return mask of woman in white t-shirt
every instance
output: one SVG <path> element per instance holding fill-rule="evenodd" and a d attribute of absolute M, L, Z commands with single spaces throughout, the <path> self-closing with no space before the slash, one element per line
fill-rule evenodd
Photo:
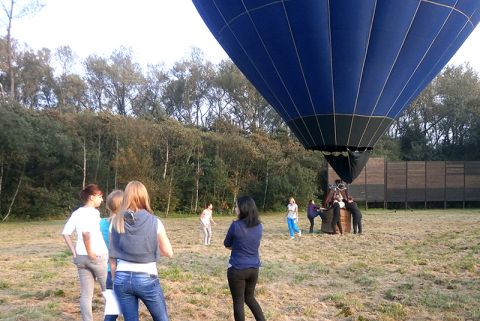
<path fill-rule="evenodd" d="M 83 321 L 93 321 L 92 304 L 95 278 L 100 284 L 102 291 L 105 291 L 106 286 L 108 251 L 100 229 L 100 213 L 97 209 L 103 201 L 103 193 L 96 184 L 89 184 L 80 192 L 80 198 L 84 202 L 84 206 L 74 211 L 71 215 L 64 227 L 62 234 L 65 241 L 73 256 L 73 261 L 77 267 L 80 281 L 80 306 L 81 316 Z M 71 237 L 74 231 L 77 235 L 77 241 L 74 247 Z"/>
<path fill-rule="evenodd" d="M 211 243 L 212 231 L 211 227 L 211 223 L 216 224 L 214 220 L 212 215 L 213 211 L 213 204 L 208 202 L 207 206 L 202 212 L 200 216 L 201 227 L 203 231 L 204 235 L 204 245 L 210 245 Z"/>
<path fill-rule="evenodd" d="M 287 212 L 285 216 L 285 218 L 286 218 L 291 239 L 294 239 L 294 233 L 298 233 L 299 238 L 301 235 L 301 231 L 298 226 L 298 206 L 296 203 L 294 198 L 290 196 L 289 200 L 289 204 L 287 206 Z"/>

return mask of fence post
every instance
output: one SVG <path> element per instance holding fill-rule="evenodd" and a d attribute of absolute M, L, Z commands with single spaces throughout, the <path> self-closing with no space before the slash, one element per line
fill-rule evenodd
<path fill-rule="evenodd" d="M 388 160 L 385 159 L 384 166 L 384 209 L 387 209 L 388 207 L 388 181 L 387 177 L 388 173 Z"/>
<path fill-rule="evenodd" d="M 463 209 L 465 209 L 466 195 L 466 190 L 465 186 L 466 184 L 465 165 L 465 161 L 463 161 Z"/>
<path fill-rule="evenodd" d="M 408 209 L 408 161 L 405 161 L 405 179 L 405 209 Z"/>
<path fill-rule="evenodd" d="M 424 161 L 424 207 L 426 210 L 427 206 L 427 161 Z"/>
<path fill-rule="evenodd" d="M 444 161 L 444 208 L 445 210 L 447 206 L 446 201 L 447 203 L 447 163 L 448 162 Z"/>
<path fill-rule="evenodd" d="M 365 180 L 365 207 L 367 211 L 368 209 L 368 192 L 367 187 L 368 189 L 367 178 L 367 171 L 368 161 L 365 167 L 364 166 Z"/>

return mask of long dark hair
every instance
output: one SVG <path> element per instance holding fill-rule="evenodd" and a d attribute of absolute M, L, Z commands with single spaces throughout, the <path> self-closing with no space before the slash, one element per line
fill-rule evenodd
<path fill-rule="evenodd" d="M 254 200 L 249 196 L 244 196 L 237 199 L 237 204 L 239 211 L 238 220 L 244 220 L 246 224 L 247 228 L 253 227 L 258 225 L 261 223 L 259 219 L 258 210 Z"/>

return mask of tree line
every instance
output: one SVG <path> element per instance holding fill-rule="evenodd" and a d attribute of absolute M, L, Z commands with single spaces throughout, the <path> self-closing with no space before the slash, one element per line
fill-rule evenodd
<path fill-rule="evenodd" d="M 229 59 L 216 64 L 206 60 L 199 49 L 193 49 L 188 57 L 181 59 L 170 67 L 159 64 L 142 68 L 129 49 L 120 48 L 107 57 L 92 55 L 79 62 L 70 48 L 33 50 L 3 37 L 0 41 L 0 128 L 0 218 L 26 217 L 35 218 L 63 215 L 76 205 L 76 194 L 85 183 L 96 182 L 107 192 L 124 186 L 131 179 L 143 180 L 151 192 L 153 206 L 166 214 L 177 212 L 197 212 L 207 202 L 213 202 L 217 208 L 229 212 L 239 193 L 252 194 L 263 211 L 284 209 L 287 196 L 295 195 L 301 202 L 322 195 L 326 180 L 326 164 L 319 152 L 307 151 L 301 147 L 278 115 Z M 384 156 L 392 160 L 478 160 L 480 155 L 480 85 L 478 73 L 467 65 L 446 67 L 391 127 L 377 145 L 373 156 Z"/>

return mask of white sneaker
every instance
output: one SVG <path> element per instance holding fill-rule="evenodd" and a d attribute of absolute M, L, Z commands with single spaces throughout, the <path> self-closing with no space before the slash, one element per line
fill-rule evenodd
<path fill-rule="evenodd" d="M 293 235 L 290 239 L 293 240 L 295 239 Z"/>
<path fill-rule="evenodd" d="M 298 236 L 301 237 L 302 233 L 302 232 L 303 231 L 299 230 Z"/>

